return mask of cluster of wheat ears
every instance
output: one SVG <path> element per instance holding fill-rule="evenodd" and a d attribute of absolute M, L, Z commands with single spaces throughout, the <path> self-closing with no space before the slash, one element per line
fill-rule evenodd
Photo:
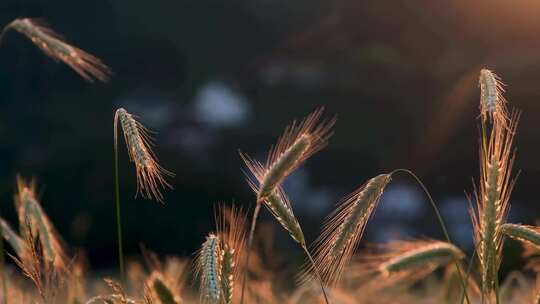
<path fill-rule="evenodd" d="M 522 242 L 528 270 L 533 274 L 540 270 L 540 227 L 506 223 L 515 178 L 511 170 L 514 158 L 513 141 L 520 114 L 511 108 L 503 96 L 503 84 L 494 72 L 483 68 L 480 72 L 480 141 L 480 178 L 470 198 L 470 211 L 473 227 L 475 249 L 469 260 L 462 250 L 452 243 L 442 218 L 429 192 L 417 176 L 408 169 L 398 169 L 372 177 L 341 201 L 327 218 L 318 239 L 309 247 L 300 223 L 282 186 L 284 180 L 310 157 L 328 145 L 335 119 L 324 119 L 321 107 L 300 121 L 295 121 L 287 128 L 270 151 L 265 162 L 257 161 L 242 153 L 248 183 L 255 193 L 254 208 L 251 218 L 239 207 L 220 205 L 216 208 L 216 231 L 207 235 L 192 264 L 186 259 L 172 257 L 162 261 L 153 253 L 143 249 L 146 267 L 134 260 L 125 271 L 123 255 L 118 170 L 118 129 L 122 129 L 130 161 L 135 165 L 137 180 L 137 195 L 163 203 L 162 189 L 171 188 L 169 181 L 173 174 L 162 167 L 151 149 L 153 143 L 148 130 L 131 114 L 122 108 L 116 110 L 114 118 L 114 140 L 119 269 L 120 275 L 116 281 L 109 278 L 87 282 L 86 267 L 80 256 L 69 252 L 40 203 L 35 190 L 35 184 L 17 176 L 15 208 L 18 215 L 19 231 L 13 230 L 7 222 L 0 218 L 0 253 L 1 303 L 145 303 L 178 304 L 198 301 L 211 304 L 238 303 L 518 303 L 540 303 L 540 285 L 520 272 L 514 272 L 500 285 L 498 273 L 502 258 L 504 238 L 509 237 Z M 425 193 L 445 236 L 445 240 L 426 239 L 393 241 L 387 244 L 370 246 L 363 253 L 355 254 L 365 228 L 392 177 L 400 172 L 412 176 Z M 264 269 L 263 254 L 254 244 L 256 225 L 261 206 L 265 207 L 305 253 L 307 263 L 297 272 L 295 287 L 284 290 L 277 289 L 279 276 Z M 27 18 L 15 20 L 3 28 L 0 40 L 10 28 L 23 34 L 53 59 L 63 61 L 85 79 L 106 81 L 111 73 L 110 69 L 97 58 L 71 45 L 42 23 Z M 187 276 L 199 287 L 198 292 L 185 288 Z M 17 267 L 6 267 L 5 253 L 15 262 Z M 10 246 L 9 252 L 4 249 L 4 241 Z M 437 269 L 442 275 L 432 275 Z"/>

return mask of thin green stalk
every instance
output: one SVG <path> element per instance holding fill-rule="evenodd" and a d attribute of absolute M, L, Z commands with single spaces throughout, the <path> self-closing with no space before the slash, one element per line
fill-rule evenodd
<path fill-rule="evenodd" d="M 245 262 L 245 266 L 244 270 L 242 286 L 241 297 L 240 303 L 243 304 L 244 302 L 244 295 L 246 284 L 247 279 L 247 275 L 249 271 L 249 260 L 251 252 L 254 233 L 258 216 L 262 204 L 263 203 L 258 201 L 255 208 L 252 219 L 250 231 L 248 240 L 247 251 Z"/>
<path fill-rule="evenodd" d="M 4 304 L 8 304 L 7 295 L 7 285 L 5 271 L 5 256 L 4 243 L 3 228 L 1 224 L 0 226 L 0 274 L 2 282 L 2 286 L 3 302 Z"/>
<path fill-rule="evenodd" d="M 314 261 L 310 253 L 305 245 L 303 245 L 302 248 L 305 252 L 313 267 L 322 291 L 326 304 L 329 304 L 329 302 L 327 294 L 324 286 L 323 281 L 321 277 Z"/>
<path fill-rule="evenodd" d="M 403 172 L 408 174 L 413 177 L 416 181 L 421 187 L 428 198 L 430 203 L 433 208 L 438 220 L 439 224 L 442 229 L 445 238 L 448 243 L 452 243 L 449 236 L 446 226 L 442 217 L 430 193 L 426 187 L 416 174 L 411 171 L 407 169 L 395 169 L 391 174 L 399 172 Z M 465 297 L 468 304 L 472 303 L 471 302 L 468 295 L 468 292 L 466 291 L 467 285 L 464 280 L 460 269 L 458 261 L 454 260 L 454 261 L 458 275 L 462 284 L 462 288 L 464 289 L 465 293 Z"/>
<path fill-rule="evenodd" d="M 116 220 L 117 226 L 118 248 L 118 252 L 119 264 L 121 280 L 124 281 L 125 276 L 124 269 L 124 260 L 123 253 L 122 236 L 121 219 L 120 204 L 119 181 L 118 157 L 118 152 L 115 144 L 115 181 L 116 203 Z"/>

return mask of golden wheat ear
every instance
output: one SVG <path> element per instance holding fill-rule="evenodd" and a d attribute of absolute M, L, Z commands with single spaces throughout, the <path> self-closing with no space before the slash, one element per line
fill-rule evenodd
<path fill-rule="evenodd" d="M 502 225 L 506 222 L 507 215 L 509 208 L 509 201 L 515 181 L 511 176 L 514 158 L 512 145 L 520 113 L 516 110 L 512 114 L 508 124 L 495 119 L 487 143 L 481 143 L 480 156 L 481 170 L 479 190 L 475 190 L 476 208 L 472 206 L 470 211 L 474 230 L 474 237 L 481 268 L 482 280 L 482 289 L 484 294 L 491 294 L 495 287 L 498 270 L 500 264 L 503 239 Z"/>
<path fill-rule="evenodd" d="M 199 279 L 200 285 L 200 301 L 203 303 L 214 304 L 218 304 L 222 298 L 221 275 L 221 261 L 220 257 L 221 251 L 220 244 L 220 240 L 218 236 L 214 234 L 209 234 L 197 254 L 195 261 L 195 277 Z"/>
<path fill-rule="evenodd" d="M 155 155 L 151 149 L 153 142 L 148 130 L 131 114 L 121 107 L 115 112 L 114 125 L 114 135 L 115 149 L 117 152 L 118 140 L 117 132 L 118 128 L 118 123 L 120 123 L 126 144 L 130 161 L 135 164 L 137 179 L 137 194 L 140 193 L 143 198 L 154 199 L 163 203 L 163 198 L 162 189 L 167 188 L 172 189 L 172 186 L 166 181 L 166 176 L 174 176 L 174 174 L 165 169 L 158 163 Z"/>
<path fill-rule="evenodd" d="M 331 286 L 337 284 L 343 272 L 350 260 L 356 247 L 360 240 L 367 223 L 378 203 L 386 186 L 391 180 L 391 174 L 382 174 L 372 178 L 364 185 L 343 199 L 338 205 L 336 209 L 325 221 L 322 233 L 315 242 L 315 267 L 308 267 L 303 276 L 303 280 L 311 279 L 311 272 L 318 270 L 326 283 Z"/>
<path fill-rule="evenodd" d="M 277 145 L 271 148 L 264 165 L 251 159 L 245 155 L 241 154 L 246 165 L 258 182 L 257 191 L 257 197 L 259 201 L 271 195 L 287 176 L 312 155 L 319 151 L 327 145 L 329 139 L 332 134 L 331 130 L 335 122 L 335 118 L 327 120 L 320 120 L 325 108 L 321 107 L 310 114 L 304 119 L 298 123 L 295 121 L 289 126 L 285 130 L 283 134 L 279 139 Z"/>
<path fill-rule="evenodd" d="M 499 77 L 492 71 L 487 69 L 483 69 L 480 71 L 479 82 L 479 86 L 481 91 L 480 98 L 480 110 L 482 119 L 484 122 L 488 119 L 495 120 L 499 120 L 504 123 L 509 119 L 507 108 L 507 102 L 503 95 L 504 91 L 504 85 Z"/>
<path fill-rule="evenodd" d="M 47 55 L 56 61 L 61 61 L 69 66 L 82 77 L 87 81 L 92 82 L 97 79 L 103 82 L 107 82 L 111 74 L 111 69 L 107 66 L 98 58 L 84 51 L 65 42 L 63 38 L 43 23 L 35 19 L 25 18 L 16 19 L 7 25 L 3 30 L 2 34 L 11 29 L 15 30 L 20 33 L 26 36 Z"/>
<path fill-rule="evenodd" d="M 217 235 L 220 241 L 220 251 L 219 256 L 221 269 L 220 270 L 220 281 L 222 293 L 222 303 L 227 304 L 232 304 L 234 296 L 237 296 L 236 290 L 240 282 L 240 274 L 242 273 L 241 262 L 246 252 L 246 224 L 247 220 L 246 215 L 242 210 L 233 206 L 229 208 L 221 205 L 218 210 L 216 215 Z"/>
<path fill-rule="evenodd" d="M 35 188 L 35 181 L 27 182 L 18 176 L 17 179 L 17 193 L 15 196 L 15 204 L 18 215 L 21 234 L 25 239 L 28 235 L 32 235 L 38 239 L 42 249 L 44 257 L 47 261 L 53 264 L 58 270 L 66 270 L 68 265 L 67 258 L 63 243 L 53 224 L 42 208 L 36 195 Z"/>
<path fill-rule="evenodd" d="M 18 257 L 21 259 L 26 251 L 26 247 L 24 241 L 11 227 L 4 219 L 0 218 L 0 225 L 2 228 L 2 236 L 10 245 L 15 252 Z"/>

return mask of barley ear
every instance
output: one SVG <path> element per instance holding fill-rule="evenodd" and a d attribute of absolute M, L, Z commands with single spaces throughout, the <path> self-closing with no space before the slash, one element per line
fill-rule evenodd
<path fill-rule="evenodd" d="M 153 296 L 153 297 L 159 301 L 159 302 L 155 304 L 180 304 L 181 302 L 180 298 L 175 293 L 159 272 L 153 271 L 148 280 L 146 284 L 149 288 L 150 292 Z"/>
<path fill-rule="evenodd" d="M 512 144 L 519 117 L 519 112 L 513 112 L 508 125 L 495 120 L 489 138 L 486 143 L 481 145 L 480 154 L 481 172 L 480 185 L 478 191 L 475 190 L 476 202 L 476 208 L 471 207 L 471 214 L 474 230 L 475 241 L 480 262 L 483 294 L 492 296 L 496 287 L 503 240 L 502 227 L 506 220 L 509 207 L 509 200 L 514 184 L 511 174 L 514 159 Z"/>
<path fill-rule="evenodd" d="M 364 185 L 343 199 L 338 205 L 336 209 L 326 220 L 321 234 L 315 243 L 315 250 L 314 259 L 316 267 L 307 270 L 304 275 L 304 279 L 309 279 L 312 271 L 319 270 L 324 282 L 329 285 L 335 285 L 339 280 L 343 271 L 349 262 L 362 235 L 368 221 L 376 207 L 382 195 L 385 188 L 391 179 L 391 174 L 381 174 L 371 179 Z"/>
<path fill-rule="evenodd" d="M 65 42 L 61 36 L 48 27 L 42 22 L 36 19 L 24 18 L 14 20 L 5 27 L 0 35 L 0 40 L 10 28 L 26 36 L 48 56 L 56 61 L 61 61 L 68 65 L 77 73 L 87 81 L 92 82 L 96 79 L 106 83 L 112 73 L 111 69 L 98 58 L 80 49 Z"/>
<path fill-rule="evenodd" d="M 44 257 L 47 261 L 52 263 L 57 269 L 66 270 L 67 264 L 67 256 L 64 249 L 63 243 L 50 220 L 42 208 L 36 196 L 34 182 L 26 182 L 21 177 L 17 177 L 17 185 L 18 191 L 15 197 L 15 203 L 19 219 L 21 230 L 21 234 L 26 238 L 29 233 L 38 239 L 42 248 Z M 29 225 L 25 225 L 28 221 Z"/>
<path fill-rule="evenodd" d="M 3 238 L 9 243 L 11 247 L 19 258 L 22 258 L 26 250 L 25 246 L 24 241 L 9 225 L 4 219 L 0 218 L 0 224 Z"/>
<path fill-rule="evenodd" d="M 196 270 L 195 272 L 200 281 L 200 296 L 201 302 L 211 304 L 218 304 L 222 296 L 220 277 L 220 272 L 221 268 L 220 261 L 220 256 L 219 239 L 215 234 L 211 234 L 206 237 L 206 241 L 202 245 L 197 255 L 195 264 Z"/>
<path fill-rule="evenodd" d="M 504 91 L 504 85 L 501 80 L 493 71 L 487 69 L 483 69 L 480 71 L 479 82 L 479 86 L 481 91 L 480 98 L 480 110 L 482 119 L 484 122 L 488 119 L 492 121 L 497 120 L 501 123 L 506 123 L 509 118 L 507 107 L 507 102 L 503 95 Z"/>
<path fill-rule="evenodd" d="M 163 168 L 157 161 L 157 159 L 151 148 L 153 141 L 149 134 L 149 132 L 133 115 L 129 113 L 123 108 L 119 108 L 115 113 L 114 124 L 114 131 L 115 151 L 117 154 L 117 149 L 118 135 L 117 137 L 118 122 L 121 126 L 123 131 L 130 161 L 135 164 L 137 179 L 137 190 L 136 194 L 140 193 L 143 198 L 154 199 L 159 202 L 163 203 L 162 187 L 172 189 L 172 187 L 166 179 L 166 176 L 174 176 L 174 174 Z"/>
<path fill-rule="evenodd" d="M 502 225 L 501 229 L 503 234 L 506 236 L 524 243 L 526 243 L 540 249 L 540 227 L 534 226 L 514 224 L 507 224 Z"/>

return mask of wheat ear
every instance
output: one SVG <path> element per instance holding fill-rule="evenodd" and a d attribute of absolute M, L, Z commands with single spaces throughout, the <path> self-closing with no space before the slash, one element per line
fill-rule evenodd
<path fill-rule="evenodd" d="M 481 69 L 479 79 L 479 84 L 481 92 L 480 97 L 480 110 L 482 119 L 484 122 L 488 119 L 494 120 L 498 120 L 504 124 L 508 119 L 507 102 L 503 95 L 504 91 L 504 85 L 501 80 L 493 71 L 486 69 Z"/>
<path fill-rule="evenodd" d="M 36 196 L 34 182 L 26 182 L 21 177 L 17 177 L 17 186 L 18 190 L 15 196 L 15 204 L 19 218 L 19 222 L 21 229 L 21 234 L 25 237 L 29 233 L 28 229 L 31 229 L 31 234 L 39 239 L 43 251 L 44 257 L 47 261 L 51 263 L 58 269 L 65 270 L 67 265 L 67 256 L 64 250 L 61 240 L 52 223 L 42 208 Z M 29 226 L 25 225 L 28 219 Z"/>
<path fill-rule="evenodd" d="M 261 204 L 264 202 L 271 212 L 285 228 L 290 232 L 291 236 L 305 248 L 305 241 L 299 225 L 286 202 L 278 203 L 278 197 L 282 191 L 278 189 L 287 176 L 311 156 L 325 147 L 332 133 L 332 128 L 335 123 L 335 118 L 321 121 L 321 116 L 325 108 L 321 107 L 310 114 L 299 123 L 295 121 L 287 128 L 279 139 L 277 145 L 271 148 L 264 165 L 244 154 L 240 154 L 253 178 L 248 178 L 249 183 L 256 193 L 257 199 L 253 215 L 248 239 L 247 252 L 245 264 L 248 264 L 257 220 Z M 245 287 L 248 273 L 244 272 L 240 304 L 243 304 Z M 323 286 L 323 292 L 327 301 L 326 296 Z M 305 250 L 309 256 L 309 251 Z"/>
<path fill-rule="evenodd" d="M 482 144 L 480 151 L 481 175 L 479 190 L 475 191 L 476 195 L 476 210 L 470 209 L 478 255 L 480 260 L 483 295 L 492 295 L 497 283 L 497 275 L 500 262 L 503 238 L 501 226 L 505 223 L 509 205 L 509 199 L 513 188 L 514 182 L 511 177 L 512 168 L 514 157 L 512 153 L 512 144 L 519 117 L 519 112 L 513 112 L 508 125 L 494 119 L 489 139 Z M 481 128 L 485 131 L 487 126 L 483 123 Z"/>
<path fill-rule="evenodd" d="M 2 233 L 3 239 L 7 241 L 18 257 L 20 258 L 24 255 L 26 250 L 25 246 L 24 241 L 9 225 L 4 219 L 0 218 L 0 226 Z"/>
<path fill-rule="evenodd" d="M 534 226 L 514 224 L 507 224 L 502 225 L 501 229 L 503 234 L 511 238 L 519 241 L 537 247 L 535 248 L 540 248 L 540 227 Z"/>
<path fill-rule="evenodd" d="M 82 77 L 87 81 L 92 82 L 96 79 L 104 82 L 108 81 L 111 74 L 111 69 L 107 66 L 98 58 L 84 51 L 65 42 L 63 38 L 58 34 L 41 22 L 35 19 L 25 18 L 16 19 L 7 25 L 3 30 L 2 35 L 10 29 L 12 29 L 26 36 L 47 55 L 56 61 L 61 61 L 69 66 Z"/>
<path fill-rule="evenodd" d="M 285 130 L 283 134 L 279 139 L 277 145 L 271 148 L 264 165 L 256 161 L 251 159 L 246 155 L 242 155 L 243 160 L 248 168 L 258 181 L 257 194 L 257 200 L 259 201 L 272 194 L 277 187 L 282 183 L 284 179 L 300 165 L 311 156 L 326 146 L 329 138 L 332 134 L 331 130 L 335 122 L 335 118 L 328 120 L 320 120 L 325 108 L 321 107 L 310 114 L 299 123 L 295 121 L 289 126 Z"/>
<path fill-rule="evenodd" d="M 163 168 L 157 161 L 155 155 L 150 147 L 153 145 L 153 139 L 148 135 L 149 131 L 139 122 L 137 121 L 135 116 L 129 113 L 124 108 L 120 108 L 115 112 L 114 125 L 115 151 L 117 151 L 117 131 L 119 122 L 122 128 L 130 160 L 135 164 L 137 177 L 137 194 L 140 193 L 144 198 L 153 199 L 163 203 L 163 196 L 161 192 L 161 188 L 172 188 L 170 184 L 166 181 L 165 176 L 173 176 L 174 174 Z"/>
<path fill-rule="evenodd" d="M 396 274 L 409 272 L 411 273 L 425 267 L 432 268 L 432 266 L 441 266 L 449 263 L 455 260 L 460 260 L 465 256 L 461 250 L 454 245 L 446 242 L 430 240 L 426 241 L 395 241 L 385 247 L 386 251 L 377 258 L 383 259 L 378 267 L 379 271 L 385 276 L 390 276 Z"/>
<path fill-rule="evenodd" d="M 220 273 L 220 280 L 222 292 L 222 303 L 227 304 L 232 304 L 240 272 L 242 274 L 240 262 L 245 253 L 246 239 L 246 233 L 245 228 L 247 219 L 245 213 L 240 209 L 233 207 L 228 208 L 221 205 L 218 210 L 216 216 L 217 234 L 220 241 L 220 251 L 219 255 L 221 268 Z"/>
<path fill-rule="evenodd" d="M 170 286 L 166 279 L 157 271 L 153 271 L 147 281 L 146 285 L 149 286 L 150 294 L 159 301 L 159 304 L 180 304 L 181 300 Z"/>
<path fill-rule="evenodd" d="M 341 201 L 335 211 L 327 217 L 321 234 L 316 242 L 314 263 L 320 272 L 324 282 L 333 286 L 339 281 L 343 271 L 350 260 L 358 243 L 362 236 L 365 227 L 370 217 L 375 209 L 386 186 L 391 181 L 391 174 L 381 174 L 372 178 L 364 185 L 357 190 L 350 194 Z M 306 279 L 310 277 L 310 272 L 317 269 L 306 269 L 304 276 Z"/>
<path fill-rule="evenodd" d="M 206 241 L 202 245 L 197 255 L 195 264 L 196 268 L 196 277 L 200 278 L 201 298 L 201 303 L 218 304 L 221 298 L 222 292 L 221 288 L 220 275 L 221 266 L 220 263 L 220 240 L 215 234 L 211 234 L 206 237 Z"/>

